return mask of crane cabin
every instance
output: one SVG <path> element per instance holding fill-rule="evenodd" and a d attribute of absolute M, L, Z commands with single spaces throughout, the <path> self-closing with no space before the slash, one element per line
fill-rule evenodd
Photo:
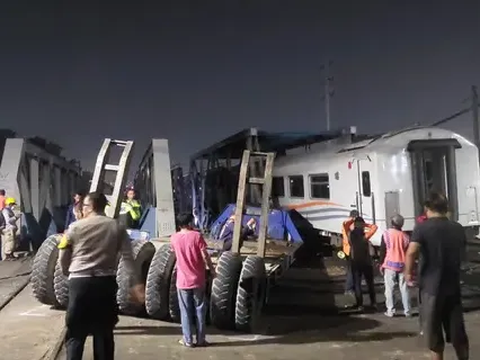
<path fill-rule="evenodd" d="M 416 217 L 422 213 L 424 200 L 430 191 L 435 190 L 445 193 L 449 200 L 451 218 L 464 226 L 471 237 L 478 233 L 479 220 L 480 182 L 480 170 L 478 150 L 476 146 L 465 138 L 449 130 L 433 127 L 415 127 L 352 142 L 348 144 L 314 144 L 307 148 L 297 148 L 276 159 L 273 175 L 273 195 L 281 206 L 296 210 L 324 235 L 332 237 L 332 244 L 338 245 L 342 222 L 348 217 L 351 210 L 356 209 L 366 221 L 378 225 L 379 229 L 372 239 L 373 246 L 380 246 L 382 232 L 388 227 L 390 218 L 397 213 L 405 217 L 404 231 L 413 231 Z"/>

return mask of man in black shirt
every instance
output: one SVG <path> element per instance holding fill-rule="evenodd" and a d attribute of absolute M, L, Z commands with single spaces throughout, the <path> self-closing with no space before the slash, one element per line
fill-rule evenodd
<path fill-rule="evenodd" d="M 362 277 L 364 277 L 366 282 L 370 299 L 372 309 L 376 310 L 376 297 L 374 285 L 374 277 L 373 262 L 370 254 L 369 243 L 369 239 L 373 236 L 377 229 L 377 225 L 371 225 L 367 227 L 365 222 L 362 217 L 357 216 L 355 219 L 351 219 L 343 223 L 345 233 L 348 234 L 350 249 L 350 264 L 352 272 L 354 284 L 356 302 L 356 306 L 361 312 L 363 309 L 363 296 L 361 284 L 362 282 Z M 353 223 L 353 230 L 350 231 L 350 228 Z"/>
<path fill-rule="evenodd" d="M 452 343 L 459 360 L 469 360 L 469 347 L 468 338 L 465 330 L 461 300 L 460 275 L 461 255 L 466 242 L 466 233 L 461 225 L 447 219 L 448 203 L 446 197 L 438 193 L 432 193 L 425 203 L 428 220 L 416 226 L 413 232 L 407 254 L 405 275 L 408 282 L 412 283 L 416 257 L 421 253 L 422 260 L 419 277 L 419 284 L 422 301 L 420 312 L 421 312 L 424 333 L 434 360 L 442 360 L 445 343 L 443 332 L 445 332 L 446 341 Z"/>

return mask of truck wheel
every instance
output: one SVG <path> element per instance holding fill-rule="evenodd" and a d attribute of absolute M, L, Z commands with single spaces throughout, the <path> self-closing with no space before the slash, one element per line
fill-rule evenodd
<path fill-rule="evenodd" d="M 206 300 L 207 304 L 206 317 L 206 323 L 207 325 L 211 325 L 211 305 L 210 307 L 211 301 L 211 296 L 213 280 L 210 271 L 207 270 L 206 279 Z"/>
<path fill-rule="evenodd" d="M 33 262 L 32 269 L 31 280 L 34 297 L 40 302 L 47 305 L 59 306 L 55 296 L 54 287 L 54 276 L 55 268 L 58 258 L 59 251 L 57 247 L 62 235 L 60 234 L 50 235 L 47 239 L 46 238 L 39 248 Z"/>
<path fill-rule="evenodd" d="M 175 266 L 176 259 L 175 254 L 171 248 L 170 244 L 165 244 L 156 251 L 149 269 L 146 284 L 146 312 L 153 318 L 161 320 L 166 320 L 169 316 L 169 304 L 170 288 L 172 273 Z"/>
<path fill-rule="evenodd" d="M 235 327 L 235 302 L 237 294 L 238 283 L 242 266 L 242 262 L 240 256 L 231 252 L 224 252 L 217 261 L 216 271 L 217 275 L 213 281 L 210 302 L 210 309 L 211 321 L 213 325 L 222 330 L 233 330 Z"/>
<path fill-rule="evenodd" d="M 238 284 L 235 312 L 235 325 L 237 330 L 247 332 L 251 332 L 255 331 L 264 303 L 266 291 L 266 272 L 263 258 L 255 255 L 250 255 L 244 260 Z"/>
<path fill-rule="evenodd" d="M 55 267 L 54 278 L 54 291 L 57 303 L 59 304 L 61 308 L 65 309 L 68 305 L 69 294 L 68 277 L 64 275 L 60 265 L 58 261 Z"/>
<path fill-rule="evenodd" d="M 130 315 L 140 315 L 145 309 L 145 305 L 136 303 L 131 296 L 131 289 L 133 284 L 132 280 L 133 280 L 127 270 L 123 257 L 121 257 L 118 266 L 116 277 L 118 286 L 117 297 L 117 302 L 120 310 L 123 314 Z M 155 246 L 150 242 L 143 240 L 132 240 L 132 249 L 135 267 L 137 272 L 140 276 L 140 283 L 145 284 L 149 267 L 155 254 Z"/>
<path fill-rule="evenodd" d="M 174 267 L 171 277 L 169 289 L 169 312 L 170 318 L 173 322 L 177 323 L 181 323 L 181 319 L 179 303 L 177 289 L 176 285 L 177 271 L 176 267 Z"/>

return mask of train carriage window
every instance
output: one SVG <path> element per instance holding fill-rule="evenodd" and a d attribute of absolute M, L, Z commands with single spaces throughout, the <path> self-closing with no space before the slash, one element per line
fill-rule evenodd
<path fill-rule="evenodd" d="M 304 186 L 303 175 L 297 175 L 293 176 L 289 176 L 289 183 L 290 197 L 298 197 L 303 198 L 305 194 L 304 193 Z"/>
<path fill-rule="evenodd" d="M 310 175 L 310 194 L 311 198 L 324 199 L 330 199 L 329 175 L 330 174 L 325 173 L 321 174 Z"/>
<path fill-rule="evenodd" d="M 272 195 L 275 197 L 283 197 L 285 196 L 285 192 L 284 179 L 283 177 L 273 177 L 272 180 Z"/>
<path fill-rule="evenodd" d="M 371 195 L 371 188 L 370 175 L 369 171 L 363 171 L 362 174 L 362 190 L 363 196 L 368 197 L 372 196 Z"/>

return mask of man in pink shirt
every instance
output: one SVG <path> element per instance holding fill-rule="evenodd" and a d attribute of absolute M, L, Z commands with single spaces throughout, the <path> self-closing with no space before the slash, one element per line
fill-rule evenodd
<path fill-rule="evenodd" d="M 4 209 L 5 208 L 6 192 L 4 189 L 0 189 L 0 211 Z"/>
<path fill-rule="evenodd" d="M 192 319 L 195 319 L 196 331 L 196 346 L 206 346 L 207 344 L 205 337 L 207 301 L 206 300 L 206 265 L 214 278 L 215 274 L 214 268 L 207 250 L 207 244 L 199 232 L 192 229 L 194 219 L 192 214 L 181 214 L 177 220 L 177 224 L 180 230 L 171 237 L 171 245 L 176 255 L 177 278 L 176 283 L 180 308 L 183 339 L 179 342 L 186 347 L 194 347 L 192 331 Z"/>

